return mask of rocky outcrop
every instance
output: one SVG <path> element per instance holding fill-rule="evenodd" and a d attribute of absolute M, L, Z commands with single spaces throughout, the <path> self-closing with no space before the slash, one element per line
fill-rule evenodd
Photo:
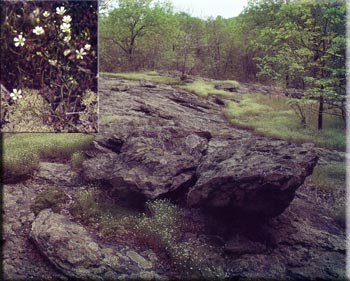
<path fill-rule="evenodd" d="M 279 215 L 292 201 L 295 191 L 313 171 L 317 158 L 311 146 L 299 146 L 283 141 L 278 141 L 233 128 L 222 113 L 222 109 L 217 103 L 202 99 L 193 94 L 160 84 L 155 88 L 148 88 L 146 92 L 138 82 L 129 82 L 102 78 L 100 82 L 101 106 L 106 109 L 106 114 L 122 115 L 122 118 L 100 126 L 100 132 L 94 141 L 99 153 L 82 164 L 85 181 L 106 180 L 119 195 L 129 193 L 133 196 L 138 195 L 147 199 L 153 199 L 162 196 L 170 196 L 175 192 L 187 194 L 187 205 L 192 206 L 224 207 L 237 211 L 253 213 L 269 217 Z M 127 82 L 129 90 L 111 93 L 110 89 L 123 88 Z M 104 105 L 104 100 L 109 102 Z"/>
<path fill-rule="evenodd" d="M 201 99 L 194 95 L 167 85 L 145 86 L 136 81 L 128 81 L 102 77 L 100 81 L 100 112 L 106 116 L 119 116 L 111 121 L 100 125 L 100 131 L 94 141 L 94 149 L 86 152 L 88 159 L 83 164 L 83 176 L 86 181 L 104 181 L 103 188 L 112 191 L 114 196 L 129 196 L 127 201 L 134 201 L 138 198 L 175 197 L 190 206 L 203 208 L 184 208 L 186 231 L 182 232 L 183 240 L 193 239 L 199 243 L 204 241 L 212 245 L 203 251 L 203 255 L 210 265 L 209 270 L 220 265 L 224 271 L 223 276 L 231 280 L 272 279 L 336 280 L 345 279 L 345 233 L 321 206 L 315 204 L 315 199 L 307 194 L 304 186 L 299 187 L 311 172 L 317 160 L 312 144 L 297 145 L 256 135 L 233 128 L 221 113 L 223 106 L 214 101 Z M 47 209 L 40 212 L 37 218 L 32 215 L 31 237 L 44 256 L 61 272 L 71 279 L 116 280 L 164 280 L 164 273 L 171 275 L 167 270 L 157 268 L 163 255 L 157 255 L 151 250 L 142 251 L 138 248 L 125 245 L 120 241 L 104 242 L 93 233 L 61 214 L 56 214 Z M 51 175 L 54 170 L 64 171 L 63 166 L 52 166 L 44 164 L 37 180 L 60 183 L 70 190 L 74 177 L 67 173 L 67 180 Z M 198 275 L 191 279 L 210 280 L 214 278 Z M 20 205 L 13 203 L 17 210 Z M 200 256 L 201 252 L 191 253 Z"/>
<path fill-rule="evenodd" d="M 71 221 L 66 217 L 62 215 L 54 213 L 50 209 L 45 209 L 39 213 L 32 225 L 31 236 L 37 246 L 44 255 L 62 272 L 70 278 L 75 278 L 79 280 L 127 280 L 144 279 L 142 280 L 162 279 L 153 271 L 157 257 L 151 250 L 147 251 L 147 255 L 142 255 L 133 249 L 118 245 L 114 248 L 103 245 L 94 239 L 85 228 Z"/>
<path fill-rule="evenodd" d="M 238 232 L 230 237 L 224 247 L 228 257 L 227 270 L 238 280 L 262 279 L 267 280 L 344 280 L 345 276 L 345 259 L 346 247 L 344 231 L 319 207 L 315 205 L 312 198 L 305 194 L 299 192 L 294 201 L 283 214 L 267 221 L 259 221 L 241 224 Z"/>
<path fill-rule="evenodd" d="M 80 180 L 78 174 L 74 171 L 73 171 L 69 165 L 60 163 L 40 162 L 38 169 L 34 176 L 37 181 L 40 182 L 50 183 L 57 186 L 71 186 L 71 187 L 79 185 Z"/>
<path fill-rule="evenodd" d="M 296 190 L 304 181 L 307 176 L 311 174 L 317 159 L 310 151 L 309 145 L 300 148 L 282 141 L 271 141 L 267 142 L 265 138 L 256 138 L 243 142 L 239 139 L 215 139 L 211 140 L 207 154 L 202 160 L 196 171 L 198 180 L 194 186 L 190 188 L 187 199 L 189 206 L 228 207 L 234 211 L 259 215 L 265 217 L 275 216 L 283 212 L 293 199 Z"/>

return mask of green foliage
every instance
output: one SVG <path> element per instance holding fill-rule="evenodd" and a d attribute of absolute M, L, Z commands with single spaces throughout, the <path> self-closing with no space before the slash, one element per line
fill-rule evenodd
<path fill-rule="evenodd" d="M 214 85 L 220 83 L 231 84 L 234 86 L 239 86 L 238 82 L 230 80 L 209 82 L 201 80 L 198 80 L 194 82 L 181 87 L 183 89 L 194 93 L 200 96 L 206 97 L 209 95 L 219 95 L 224 96 L 231 97 L 234 95 L 233 94 L 226 91 L 222 90 L 215 89 Z"/>
<path fill-rule="evenodd" d="M 208 261 L 210 246 L 196 240 L 183 241 L 182 235 L 184 231 L 190 229 L 189 222 L 185 220 L 181 209 L 166 199 L 161 199 L 146 202 L 146 206 L 147 212 L 139 214 L 120 206 L 116 203 L 108 199 L 100 187 L 92 186 L 88 186 L 82 188 L 77 191 L 74 197 L 74 204 L 70 211 L 77 218 L 85 222 L 93 224 L 100 232 L 103 236 L 120 240 L 126 239 L 128 243 L 135 243 L 139 245 L 145 245 L 159 252 L 165 253 L 170 257 L 172 265 L 178 269 L 181 275 L 185 278 L 195 277 L 201 276 L 207 278 L 216 278 L 224 276 L 222 268 L 214 268 L 209 265 Z"/>
<path fill-rule="evenodd" d="M 82 168 L 82 164 L 83 162 L 86 158 L 82 152 L 80 151 L 75 151 L 71 156 L 71 165 L 74 170 L 80 170 Z"/>
<path fill-rule="evenodd" d="M 61 208 L 61 205 L 65 203 L 68 199 L 68 197 L 65 193 L 63 189 L 59 187 L 51 187 L 47 189 L 38 194 L 30 208 L 32 212 L 36 215 L 38 215 L 39 214 L 41 210 L 43 210 L 47 208 L 51 208 L 54 212 L 59 212 Z"/>
<path fill-rule="evenodd" d="M 318 129 L 323 129 L 323 104 L 330 104 L 339 108 L 344 118 L 346 114 L 345 105 L 345 36 L 346 16 L 345 1 L 332 2 L 311 0 L 313 1 L 294 1 L 290 4 L 285 4 L 281 1 L 271 2 L 258 1 L 246 11 L 255 15 L 262 15 L 266 12 L 274 16 L 270 21 L 265 21 L 258 30 L 256 38 L 250 42 L 252 49 L 258 52 L 255 57 L 259 71 L 257 75 L 267 80 L 273 80 L 283 84 L 287 87 L 294 87 L 306 90 L 305 98 L 319 101 Z M 294 104 L 298 112 L 302 113 L 300 105 Z"/>
<path fill-rule="evenodd" d="M 332 162 L 325 164 L 319 164 L 315 167 L 313 173 L 308 179 L 316 186 L 316 194 L 321 194 L 317 196 L 324 196 L 326 199 L 328 196 L 337 198 L 335 202 L 331 204 L 326 205 L 326 207 L 330 212 L 331 215 L 339 225 L 345 229 L 346 225 L 346 199 L 344 195 L 346 191 L 346 166 L 345 162 Z M 332 195 L 328 195 L 329 192 Z"/>
<path fill-rule="evenodd" d="M 105 195 L 98 186 L 89 185 L 78 189 L 75 193 L 74 198 L 74 203 L 70 210 L 73 216 L 85 222 L 90 223 L 97 224 L 97 226 L 102 235 L 108 237 L 115 237 L 117 233 L 121 230 L 121 220 L 127 216 L 130 216 L 136 214 L 134 212 L 128 209 L 122 207 L 112 201 L 108 201 L 107 197 Z"/>
<path fill-rule="evenodd" d="M 106 115 L 108 116 L 104 116 L 99 119 L 100 124 L 105 125 L 103 124 L 107 124 L 116 120 L 118 120 L 122 118 L 121 116 L 117 115 Z"/>
<path fill-rule="evenodd" d="M 3 127 L 2 132 L 50 132 L 54 131 L 54 128 L 47 125 L 45 121 L 46 121 L 51 112 L 48 104 L 41 95 L 40 96 L 37 90 L 23 89 L 23 98 L 19 99 L 14 103 L 10 105 L 3 100 L 3 104 L 7 111 L 7 115 L 3 121 L 7 122 Z"/>
<path fill-rule="evenodd" d="M 145 244 L 155 249 L 164 251 L 169 255 L 174 266 L 181 271 L 181 275 L 185 278 L 198 278 L 198 276 L 205 278 L 214 278 L 223 275 L 222 268 L 211 268 L 208 262 L 207 256 L 204 254 L 209 250 L 210 246 L 198 241 L 193 240 L 183 241 L 181 235 L 188 223 L 184 219 L 183 214 L 181 209 L 166 199 L 158 199 L 158 200 L 146 202 L 147 213 L 144 213 L 137 217 L 127 217 L 121 222 L 136 235 L 136 239 L 141 243 Z"/>
<path fill-rule="evenodd" d="M 89 89 L 84 92 L 84 93 L 82 97 L 82 101 L 81 103 L 84 108 L 84 109 L 79 115 L 79 121 L 82 125 L 78 125 L 78 130 L 82 132 L 84 131 L 87 132 L 95 132 L 97 131 L 98 123 L 97 125 L 98 117 L 97 98 L 97 94 Z"/>
<path fill-rule="evenodd" d="M 333 212 L 333 216 L 335 220 L 338 224 L 339 225 L 345 229 L 346 229 L 346 221 L 347 223 L 346 217 L 347 219 L 346 212 L 346 208 L 347 208 L 345 203 L 339 203 L 334 207 Z"/>
<path fill-rule="evenodd" d="M 252 129 L 257 132 L 266 135 L 282 139 L 300 142 L 311 142 L 321 146 L 343 150 L 345 150 L 346 144 L 346 138 L 344 124 L 341 117 L 331 115 L 325 116 L 324 131 L 318 131 L 316 126 L 317 122 L 317 115 L 312 111 L 305 111 L 307 121 L 315 127 L 306 127 L 301 124 L 294 112 L 289 106 L 287 102 L 287 98 L 275 96 L 266 96 L 259 94 L 245 94 L 243 95 L 236 95 L 242 99 L 240 103 L 227 101 L 226 104 L 225 114 L 233 124 L 245 128 Z"/>
<path fill-rule="evenodd" d="M 38 166 L 40 158 L 50 158 L 67 159 L 76 151 L 82 150 L 87 148 L 94 137 L 93 135 L 79 134 L 70 134 L 64 133 L 60 134 L 40 133 L 28 133 L 24 134 L 3 134 L 3 159 L 2 164 L 4 181 L 14 181 L 22 177 L 30 175 Z"/>
<path fill-rule="evenodd" d="M 325 165 L 317 165 L 314 169 L 312 176 L 310 176 L 311 181 L 320 188 L 329 189 L 345 188 L 346 184 L 346 167 L 345 163 L 341 162 L 339 163 L 333 163 Z"/>
<path fill-rule="evenodd" d="M 169 24 L 170 4 L 164 2 L 149 0 L 120 0 L 118 3 L 118 8 L 113 10 L 107 15 L 101 18 L 100 23 L 101 39 L 101 52 L 100 56 L 102 64 L 102 71 L 115 71 L 114 66 L 110 63 L 124 64 L 123 71 L 127 71 L 134 70 L 138 65 L 142 65 L 143 55 L 146 51 L 150 56 L 154 57 L 158 50 L 168 36 L 171 25 Z M 115 57 L 108 55 L 112 49 L 118 51 L 121 55 Z M 144 43 L 142 49 L 139 43 L 142 39 L 147 39 Z"/>
<path fill-rule="evenodd" d="M 314 100 L 311 100 L 303 98 L 299 99 L 295 98 L 290 98 L 287 102 L 287 103 L 294 111 L 299 118 L 301 122 L 302 125 L 306 127 L 306 112 L 308 108 L 308 106 L 312 105 L 316 103 Z"/>

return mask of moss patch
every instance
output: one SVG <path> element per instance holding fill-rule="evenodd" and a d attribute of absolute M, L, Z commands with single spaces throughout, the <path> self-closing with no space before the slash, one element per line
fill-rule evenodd
<path fill-rule="evenodd" d="M 346 142 L 345 125 L 339 116 L 324 115 L 324 128 L 321 132 L 316 129 L 317 123 L 317 117 L 311 112 L 307 113 L 307 117 L 308 127 L 303 127 L 298 117 L 293 110 L 287 103 L 288 99 L 286 97 L 274 96 L 267 96 L 260 94 L 240 94 L 234 95 L 242 101 L 238 103 L 227 101 L 226 104 L 225 114 L 234 125 L 244 128 L 248 128 L 265 135 L 296 142 L 312 142 L 319 146 L 341 150 L 345 150 Z"/>
<path fill-rule="evenodd" d="M 339 162 L 341 163 L 333 163 L 326 165 L 317 165 L 314 169 L 312 176 L 310 176 L 310 180 L 316 185 L 321 188 L 328 189 L 344 188 L 345 190 L 346 182 L 346 167 L 345 163 Z"/>
<path fill-rule="evenodd" d="M 171 85 L 176 85 L 184 83 L 180 80 L 181 79 L 166 76 L 162 76 L 157 73 L 157 72 L 153 71 L 150 71 L 146 72 L 138 72 L 120 73 L 116 73 L 100 72 L 100 75 L 110 76 L 115 77 L 122 78 L 124 79 L 137 81 L 142 80 L 146 80 L 151 81 L 157 83 L 161 83 Z"/>
<path fill-rule="evenodd" d="M 104 116 L 99 120 L 100 124 L 105 125 L 103 124 L 107 124 L 116 120 L 118 120 L 122 119 L 122 117 L 118 115 L 106 115 L 108 116 Z"/>
<path fill-rule="evenodd" d="M 3 134 L 3 159 L 2 163 L 4 182 L 11 182 L 16 181 L 31 174 L 37 169 L 40 159 L 49 159 L 53 158 L 60 159 L 69 159 L 74 152 L 88 148 L 95 135 L 83 134 L 61 133 L 60 134 L 46 133 L 28 133 L 24 134 L 19 133 L 15 134 Z"/>
<path fill-rule="evenodd" d="M 59 212 L 61 208 L 61 206 L 60 205 L 65 203 L 68 199 L 68 197 L 65 193 L 63 189 L 59 187 L 51 187 L 46 190 L 40 193 L 36 198 L 34 202 L 31 206 L 30 208 L 32 212 L 36 215 L 37 215 L 43 210 L 47 208 L 51 208 L 54 212 Z"/>
<path fill-rule="evenodd" d="M 208 82 L 203 80 L 199 80 L 190 84 L 180 87 L 185 90 L 196 94 L 203 97 L 207 97 L 209 95 L 219 95 L 228 97 L 232 97 L 235 95 L 232 93 L 228 92 L 224 90 L 215 89 L 215 84 L 230 84 L 237 87 L 240 84 L 237 82 L 232 80 L 218 81 L 214 81 Z"/>

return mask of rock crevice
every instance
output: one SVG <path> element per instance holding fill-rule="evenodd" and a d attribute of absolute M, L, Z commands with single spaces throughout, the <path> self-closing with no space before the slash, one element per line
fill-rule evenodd
<path fill-rule="evenodd" d="M 126 117 L 100 126 L 100 132 L 95 140 L 97 144 L 110 150 L 112 153 L 100 153 L 95 157 L 84 162 L 84 178 L 88 181 L 103 179 L 110 183 L 113 188 L 124 192 L 128 190 L 141 194 L 146 199 L 153 199 L 167 196 L 181 187 L 188 186 L 183 192 L 189 192 L 183 196 L 188 206 L 219 207 L 234 211 L 253 213 L 265 217 L 273 217 L 283 212 L 294 198 L 294 193 L 312 171 L 317 161 L 317 155 L 310 145 L 301 146 L 282 141 L 255 135 L 247 131 L 238 130 L 232 127 L 223 114 L 220 105 L 185 91 L 178 91 L 172 87 L 160 84 L 145 91 L 137 82 L 130 82 L 129 88 L 120 95 L 116 92 L 103 107 L 115 114 Z M 101 95 L 126 84 L 122 80 L 101 79 Z M 160 117 L 164 113 L 172 118 L 166 119 Z"/>

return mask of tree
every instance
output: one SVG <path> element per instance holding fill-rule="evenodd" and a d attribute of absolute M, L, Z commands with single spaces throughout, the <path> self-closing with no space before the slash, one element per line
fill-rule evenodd
<path fill-rule="evenodd" d="M 102 41 L 109 41 L 115 44 L 123 51 L 128 61 L 124 63 L 128 65 L 129 70 L 133 70 L 137 68 L 135 64 L 135 54 L 137 47 L 137 41 L 141 38 L 153 32 L 158 32 L 162 29 L 162 25 L 166 19 L 168 14 L 171 13 L 171 7 L 169 4 L 165 3 L 154 2 L 153 0 L 120 0 L 118 8 L 115 9 L 106 16 L 102 18 L 100 26 L 102 35 L 101 38 Z"/>
<path fill-rule="evenodd" d="M 259 69 L 258 75 L 284 83 L 286 87 L 295 87 L 307 90 L 305 98 L 309 99 L 318 100 L 318 130 L 323 129 L 323 117 L 325 105 L 338 107 L 345 116 L 345 3 L 341 1 L 333 3 L 314 1 L 295 1 L 286 4 L 270 1 L 270 5 L 280 5 L 273 11 L 275 19 L 261 29 L 259 35 L 254 41 L 255 48 L 264 49 L 263 54 L 255 58 Z"/>

